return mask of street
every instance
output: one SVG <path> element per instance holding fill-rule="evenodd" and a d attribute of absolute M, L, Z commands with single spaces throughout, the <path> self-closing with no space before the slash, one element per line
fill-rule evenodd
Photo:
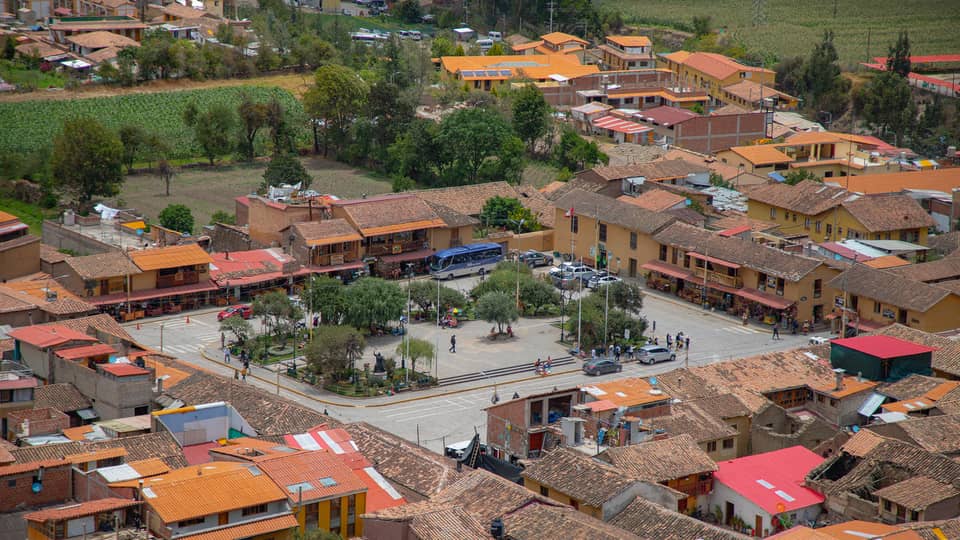
<path fill-rule="evenodd" d="M 675 361 L 648 366 L 629 361 L 624 364 L 622 373 L 591 377 L 580 372 L 579 363 L 560 367 L 548 376 L 536 376 L 533 361 L 550 355 L 556 357 L 566 354 L 559 342 L 559 329 L 553 325 L 556 319 L 522 319 L 514 325 L 516 338 L 491 342 L 487 337 L 489 325 L 481 321 L 471 321 L 454 330 L 438 329 L 435 324 L 426 322 L 409 325 L 409 335 L 439 343 L 438 365 L 433 367 L 441 378 L 509 366 L 529 365 L 530 369 L 514 375 L 426 390 L 364 399 L 352 399 L 329 393 L 283 376 L 280 380 L 282 395 L 343 421 L 365 421 L 436 451 L 442 451 L 444 445 L 471 437 L 475 429 L 485 435 L 485 416 L 481 408 L 491 404 L 495 392 L 502 401 L 516 393 L 523 395 L 620 377 L 649 376 L 687 365 L 695 366 L 804 345 L 810 337 L 783 332 L 783 340 L 773 340 L 770 329 L 742 325 L 740 321 L 724 314 L 712 313 L 673 298 L 649 293 L 644 300 L 643 314 L 651 323 L 656 320 L 656 335 L 663 344 L 667 333 L 674 335 L 680 331 L 691 338 L 690 351 L 680 350 Z M 164 352 L 177 356 L 180 360 L 229 377 L 233 376 L 234 365 L 228 366 L 221 361 L 219 323 L 215 320 L 219 309 L 209 309 L 171 317 L 126 324 L 125 329 L 144 345 L 160 349 L 162 332 Z M 373 351 L 379 350 L 389 357 L 401 340 L 397 335 L 370 338 L 363 358 L 372 362 Z M 275 372 L 256 367 L 247 381 L 272 392 L 278 391 Z M 444 284 L 468 292 L 476 278 L 462 278 Z M 457 353 L 448 352 L 450 333 L 457 333 Z M 259 320 L 251 319 L 254 329 L 260 329 Z"/>

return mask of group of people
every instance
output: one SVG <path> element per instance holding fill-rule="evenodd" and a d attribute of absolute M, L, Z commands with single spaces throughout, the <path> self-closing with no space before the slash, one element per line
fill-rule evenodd
<path fill-rule="evenodd" d="M 666 348 L 680 351 L 679 350 L 685 348 L 689 350 L 690 346 L 690 340 L 689 336 L 685 336 L 682 331 L 677 333 L 675 337 L 668 333 L 666 336 Z M 658 344 L 656 337 L 653 344 Z"/>
<path fill-rule="evenodd" d="M 242 349 L 240 353 L 239 359 L 243 367 L 240 371 L 235 370 L 234 378 L 237 379 L 241 378 L 244 382 L 250 370 L 250 359 L 248 353 L 245 349 Z M 225 335 L 221 332 L 221 343 L 224 355 L 224 361 L 227 365 L 232 363 L 232 359 L 230 347 L 226 344 Z"/>
<path fill-rule="evenodd" d="M 552 365 L 552 360 L 550 356 L 548 356 L 545 362 L 542 362 L 540 358 L 537 358 L 535 365 L 535 373 L 539 375 L 548 375 L 551 373 Z"/>

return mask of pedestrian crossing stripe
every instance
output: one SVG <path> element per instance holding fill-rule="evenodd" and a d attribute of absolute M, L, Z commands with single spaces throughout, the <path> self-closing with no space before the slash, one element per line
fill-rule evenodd
<path fill-rule="evenodd" d="M 724 327 L 719 330 L 735 333 L 744 334 L 761 334 L 766 332 L 757 329 L 746 327 L 739 327 L 734 326 L 730 327 Z"/>

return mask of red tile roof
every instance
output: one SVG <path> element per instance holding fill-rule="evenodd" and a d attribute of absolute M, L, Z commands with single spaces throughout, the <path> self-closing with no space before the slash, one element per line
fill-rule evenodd
<path fill-rule="evenodd" d="M 653 108 L 641 111 L 637 116 L 649 121 L 652 121 L 660 125 L 669 126 L 677 124 L 697 117 L 700 115 L 682 108 L 663 106 Z"/>
<path fill-rule="evenodd" d="M 50 508 L 26 514 L 24 518 L 29 521 L 39 522 L 67 520 L 130 507 L 141 504 L 138 501 L 129 499 L 117 498 L 106 498 L 104 499 L 95 500 L 54 508 Z"/>
<path fill-rule="evenodd" d="M 878 358 L 887 359 L 936 351 L 936 348 L 922 345 L 885 335 L 873 335 L 869 336 L 861 336 L 850 338 L 832 340 L 831 343 L 871 355 Z"/>
<path fill-rule="evenodd" d="M 118 354 L 112 346 L 100 343 L 95 344 L 58 350 L 55 354 L 61 358 L 69 360 L 76 360 L 86 358 L 93 356 Z"/>
<path fill-rule="evenodd" d="M 104 371 L 118 377 L 124 377 L 151 374 L 148 370 L 132 364 L 126 363 L 113 363 L 109 364 L 101 364 L 99 367 Z"/>
<path fill-rule="evenodd" d="M 45 348 L 58 345 L 72 341 L 81 341 L 96 342 L 97 339 L 67 327 L 59 325 L 51 326 L 30 326 L 18 328 L 8 333 L 9 336 L 17 340 L 34 346 L 38 348 Z"/>
<path fill-rule="evenodd" d="M 777 514 L 811 506 L 824 502 L 824 496 L 802 485 L 808 472 L 821 464 L 825 459 L 800 445 L 780 450 L 735 459 L 718 463 L 719 469 L 714 475 L 714 479 L 746 498 L 770 514 Z"/>

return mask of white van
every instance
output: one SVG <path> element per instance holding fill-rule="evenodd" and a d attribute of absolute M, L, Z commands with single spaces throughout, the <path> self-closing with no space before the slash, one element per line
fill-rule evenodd
<path fill-rule="evenodd" d="M 420 31 L 412 30 L 408 32 L 409 36 L 409 38 L 415 41 L 421 41 L 422 39 L 422 34 Z"/>
<path fill-rule="evenodd" d="M 502 33 L 498 31 L 489 31 L 487 35 L 488 39 L 489 39 L 495 42 L 499 42 L 502 41 Z"/>
<path fill-rule="evenodd" d="M 477 39 L 476 43 L 482 53 L 485 54 L 493 47 L 494 42 L 489 39 Z"/>

